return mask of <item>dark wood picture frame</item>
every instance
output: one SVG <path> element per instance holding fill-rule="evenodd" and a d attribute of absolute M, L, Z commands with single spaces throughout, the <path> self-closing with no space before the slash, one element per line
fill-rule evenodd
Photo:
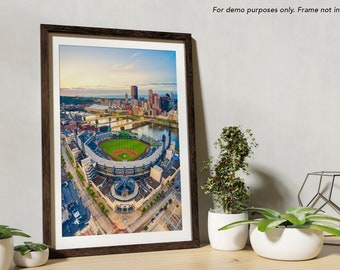
<path fill-rule="evenodd" d="M 196 163 L 195 138 L 192 57 L 192 42 L 191 35 L 186 33 L 177 33 L 131 30 L 73 26 L 53 25 L 42 24 L 40 28 L 41 32 L 41 92 L 42 114 L 42 143 L 43 209 L 43 241 L 51 246 L 50 258 L 55 258 L 77 256 L 97 255 L 174 249 L 193 248 L 199 247 L 198 211 L 197 202 Z M 179 189 L 181 193 L 188 192 L 180 195 L 187 200 L 187 210 L 181 215 L 188 215 L 190 223 L 186 228 L 190 236 L 181 240 L 158 241 L 156 238 L 145 242 L 132 242 L 112 245 L 80 246 L 57 248 L 55 238 L 56 228 L 62 224 L 56 224 L 56 216 L 62 214 L 59 210 L 61 206 L 56 206 L 56 199 L 61 196 L 61 191 L 56 192 L 55 186 L 56 182 L 56 167 L 60 167 L 55 147 L 62 144 L 54 142 L 61 136 L 60 129 L 60 109 L 57 105 L 60 99 L 60 87 L 56 90 L 54 83 L 61 78 L 54 77 L 54 61 L 58 61 L 53 54 L 53 40 L 57 37 L 66 38 L 71 37 L 95 40 L 127 40 L 133 42 L 145 41 L 151 43 L 155 42 L 174 44 L 179 44 L 183 47 L 184 79 L 185 89 L 176 89 L 183 92 L 184 100 L 184 110 L 178 114 L 178 119 L 185 119 L 184 124 L 180 125 L 180 132 L 184 131 L 187 142 L 182 150 L 186 152 L 185 160 L 180 160 L 181 172 L 187 170 L 186 178 L 180 175 L 180 183 L 186 182 L 187 190 Z M 133 237 L 145 234 L 151 235 L 155 232 L 125 233 Z M 90 236 L 77 236 L 77 240 L 85 239 Z M 58 89 L 58 99 L 54 98 Z"/>

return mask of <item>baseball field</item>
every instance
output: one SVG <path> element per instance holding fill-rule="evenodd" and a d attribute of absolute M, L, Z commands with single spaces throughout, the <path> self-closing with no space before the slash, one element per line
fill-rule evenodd
<path fill-rule="evenodd" d="M 103 151 L 113 159 L 117 161 L 133 161 L 137 159 L 148 149 L 149 145 L 139 140 L 126 138 L 120 138 L 118 139 L 113 139 L 102 142 L 99 145 Z"/>

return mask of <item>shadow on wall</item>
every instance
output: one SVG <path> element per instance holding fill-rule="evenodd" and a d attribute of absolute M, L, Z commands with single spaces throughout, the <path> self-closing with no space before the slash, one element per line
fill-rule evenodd
<path fill-rule="evenodd" d="M 198 206 L 200 237 L 201 243 L 208 243 L 207 222 L 208 212 L 212 205 L 211 197 L 204 194 L 201 187 L 209 176 L 209 171 L 202 171 L 203 161 L 209 157 L 208 151 L 206 125 L 203 103 L 198 62 L 197 47 L 196 41 L 193 38 L 192 43 L 193 76 L 194 99 L 195 107 L 195 127 L 197 174 Z M 280 179 L 275 177 L 275 174 L 264 168 L 259 166 L 251 166 L 250 171 L 253 179 L 255 179 L 254 185 L 252 185 L 250 206 L 272 207 L 279 210 L 284 210 L 284 199 L 287 192 L 286 188 L 280 183 L 284 183 Z"/>
<path fill-rule="evenodd" d="M 209 155 L 208 152 L 206 125 L 203 103 L 198 62 L 197 47 L 196 41 L 193 38 L 192 43 L 193 76 L 193 78 L 195 113 L 195 129 L 197 173 L 198 205 L 200 236 L 201 243 L 208 243 L 207 222 L 208 212 L 212 205 L 211 197 L 204 194 L 201 187 L 209 176 L 209 171 L 202 171 L 203 161 L 207 160 Z M 257 166 L 252 166 L 249 169 L 251 175 L 254 180 L 254 184 L 251 189 L 252 194 L 249 206 L 270 207 L 280 210 L 285 210 L 284 200 L 287 194 L 287 189 L 280 183 L 284 183 L 281 179 L 277 178 L 274 173 L 263 167 Z"/>
<path fill-rule="evenodd" d="M 276 177 L 274 173 L 269 173 L 265 168 L 257 166 L 252 166 L 249 171 L 252 176 L 255 180 L 251 188 L 251 196 L 249 205 L 251 206 L 264 207 L 268 207 L 276 209 L 280 211 L 285 210 L 285 198 L 288 192 L 286 188 L 282 183 L 283 181 Z"/>
<path fill-rule="evenodd" d="M 198 63 L 197 46 L 196 42 L 193 38 L 192 43 L 192 49 L 193 71 L 193 81 L 195 109 L 195 130 L 197 166 L 197 178 L 198 200 L 199 227 L 200 229 L 200 241 L 204 243 L 208 242 L 207 223 L 208 210 L 211 208 L 212 204 L 210 197 L 205 195 L 201 188 L 206 179 L 209 175 L 208 172 L 200 170 L 204 161 L 208 155 L 207 139 L 202 96 L 200 80 L 200 76 Z"/>

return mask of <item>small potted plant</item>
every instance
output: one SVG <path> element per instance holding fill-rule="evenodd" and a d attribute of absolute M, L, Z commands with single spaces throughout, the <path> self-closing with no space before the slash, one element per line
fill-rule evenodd
<path fill-rule="evenodd" d="M 247 219 L 247 212 L 245 211 L 250 195 L 249 189 L 242 177 L 248 174 L 247 170 L 248 166 L 246 159 L 252 156 L 253 152 L 252 149 L 258 146 L 250 129 L 244 131 L 238 126 L 228 126 L 223 128 L 219 138 L 214 145 L 219 148 L 219 155 L 216 161 L 211 157 L 205 164 L 203 169 L 209 170 L 211 175 L 202 187 L 206 194 L 212 196 L 214 207 L 208 212 L 208 234 L 210 243 L 213 248 L 221 250 L 239 250 L 244 248 L 248 237 L 248 231 L 246 225 L 242 228 L 236 228 L 230 232 L 222 232 L 217 229 L 228 222 Z"/>
<path fill-rule="evenodd" d="M 45 244 L 42 243 L 24 242 L 24 244 L 15 246 L 14 249 L 14 261 L 17 266 L 24 267 L 33 267 L 40 266 L 46 263 L 48 259 L 49 255 L 49 246 Z"/>
<path fill-rule="evenodd" d="M 9 269 L 10 266 L 12 262 L 13 254 L 13 236 L 31 237 L 29 235 L 16 228 L 12 228 L 6 225 L 0 225 L 0 269 Z"/>
<path fill-rule="evenodd" d="M 323 245 L 324 233 L 328 233 L 333 235 L 340 236 L 340 219 L 326 215 L 322 213 L 318 213 L 318 209 L 309 207 L 295 207 L 287 210 L 286 212 L 282 213 L 270 208 L 249 208 L 250 213 L 260 214 L 261 218 L 252 219 L 230 223 L 220 228 L 220 231 L 228 230 L 238 226 L 250 224 L 250 242 L 255 252 L 260 256 L 272 259 L 281 260 L 305 260 L 315 258 L 321 250 Z"/>

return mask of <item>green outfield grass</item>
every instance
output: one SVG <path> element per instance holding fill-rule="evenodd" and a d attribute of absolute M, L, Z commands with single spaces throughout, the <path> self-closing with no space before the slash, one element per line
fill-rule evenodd
<path fill-rule="evenodd" d="M 125 160 L 130 161 L 136 160 L 139 156 L 145 152 L 145 151 L 149 146 L 149 145 L 141 141 L 132 139 L 122 138 L 124 139 L 114 139 L 102 142 L 99 145 L 105 153 L 114 159 L 114 160 L 121 161 Z"/>

